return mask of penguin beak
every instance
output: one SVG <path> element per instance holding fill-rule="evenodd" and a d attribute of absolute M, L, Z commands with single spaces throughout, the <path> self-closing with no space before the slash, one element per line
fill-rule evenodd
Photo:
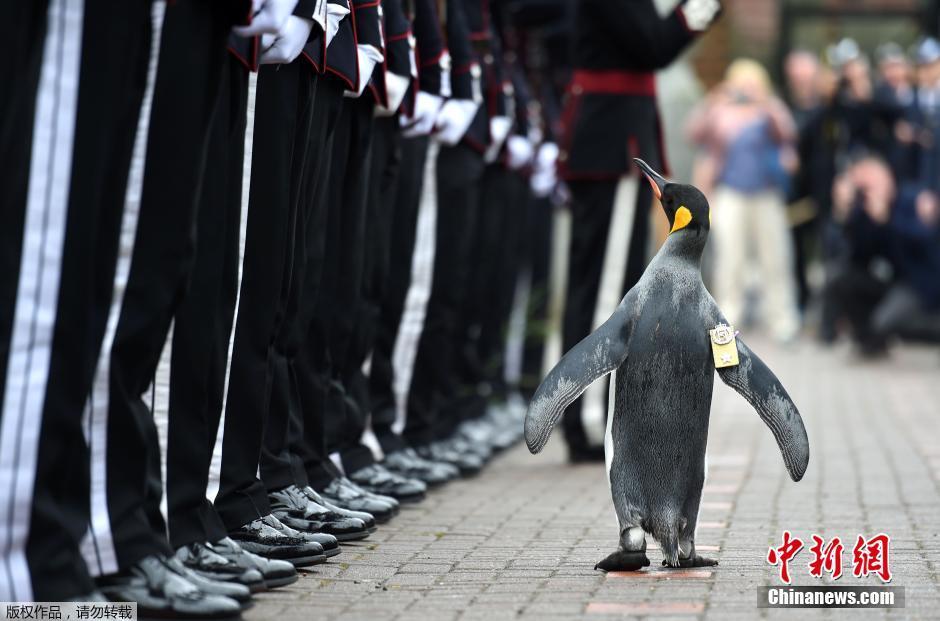
<path fill-rule="evenodd" d="M 661 199 L 664 188 L 667 182 L 660 174 L 655 171 L 644 161 L 638 158 L 634 158 L 633 160 L 645 175 L 652 188 L 653 192 L 657 199 Z"/>

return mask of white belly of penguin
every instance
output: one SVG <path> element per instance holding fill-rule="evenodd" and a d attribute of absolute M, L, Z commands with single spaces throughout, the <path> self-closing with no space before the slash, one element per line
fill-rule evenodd
<path fill-rule="evenodd" d="M 616 377 L 616 370 L 614 370 L 609 377 L 608 404 L 606 426 L 604 441 L 606 476 L 609 491 L 612 496 L 612 484 L 610 478 L 610 474 L 614 451 L 612 435 L 612 425 L 615 411 Z M 616 513 L 616 508 L 614 508 L 615 519 L 618 526 L 618 531 L 623 528 Z"/>
<path fill-rule="evenodd" d="M 616 387 L 616 369 L 610 374 L 606 428 L 604 442 L 606 476 L 609 488 L 611 487 L 610 474 L 613 456 L 612 424 L 614 415 L 614 410 Z"/>

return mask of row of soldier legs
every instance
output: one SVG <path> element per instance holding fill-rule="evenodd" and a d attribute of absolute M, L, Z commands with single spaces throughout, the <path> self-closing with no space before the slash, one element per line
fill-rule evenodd
<path fill-rule="evenodd" d="M 53 0 L 16 6 L 15 22 L 29 26 L 2 45 L 11 61 L 2 70 L 3 223 L 2 322 L 0 490 L 0 599 L 50 601 L 103 595 L 118 599 L 171 582 L 181 605 L 166 591 L 151 606 L 198 617 L 244 608 L 252 591 L 288 583 L 295 567 L 314 564 L 339 551 L 337 540 L 360 540 L 398 512 L 399 503 L 421 500 L 427 486 L 477 472 L 492 453 L 517 441 L 521 429 L 520 408 L 505 407 L 513 388 L 504 381 L 506 332 L 520 274 L 529 285 L 529 308 L 543 314 L 547 266 L 548 202 L 531 197 L 526 179 L 463 144 L 441 148 L 432 137 L 402 138 L 396 117 L 376 117 L 371 98 L 344 98 L 342 82 L 317 74 L 302 60 L 252 73 L 225 48 L 229 27 L 222 4 L 197 1 L 171 3 Z M 158 378 L 161 354 L 169 358 L 167 434 L 162 448 L 152 409 L 164 387 Z M 542 357 L 537 326 L 524 347 L 522 376 L 537 379 Z M 219 480 L 209 479 L 214 455 L 219 462 Z M 370 448 L 361 441 L 368 428 L 377 442 Z M 374 468 L 383 455 L 393 474 Z"/>

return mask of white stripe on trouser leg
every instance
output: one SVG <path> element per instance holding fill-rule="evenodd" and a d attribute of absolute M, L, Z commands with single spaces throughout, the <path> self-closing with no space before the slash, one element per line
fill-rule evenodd
<path fill-rule="evenodd" d="M 46 35 L 36 97 L 21 256 L 0 423 L 0 599 L 8 601 L 30 601 L 33 597 L 32 582 L 24 552 L 29 532 L 43 411 L 54 335 L 63 249 L 66 229 L 78 92 L 84 4 L 79 0 L 53 0 L 48 7 Z"/>
<path fill-rule="evenodd" d="M 160 357 L 151 389 L 153 398 L 151 408 L 157 432 L 159 444 L 162 490 L 160 509 L 166 523 L 168 523 L 168 498 L 166 486 L 166 464 L 168 440 L 168 417 L 173 334 L 175 322 L 171 321 Z"/>
<path fill-rule="evenodd" d="M 436 170 L 439 144 L 431 139 L 426 156 L 423 185 L 417 220 L 415 243 L 412 259 L 411 280 L 392 353 L 393 383 L 396 405 L 396 417 L 392 427 L 395 433 L 401 434 L 406 426 L 407 403 L 418 349 L 432 287 L 436 242 L 437 199 L 436 180 Z"/>
<path fill-rule="evenodd" d="M 144 95 L 141 106 L 126 188 L 114 282 L 108 320 L 98 360 L 90 396 L 85 406 L 83 424 L 90 455 L 90 497 L 91 523 L 81 545 L 82 553 L 92 575 L 104 575 L 118 571 L 107 501 L 107 438 L 110 385 L 110 367 L 112 347 L 120 315 L 131 266 L 139 216 L 141 196 L 144 178 L 150 116 L 166 2 L 155 2 L 152 7 L 153 26 L 150 58 Z"/>
<path fill-rule="evenodd" d="M 527 322 L 531 293 L 531 268 L 526 268 L 517 275 L 514 291 L 513 302 L 504 345 L 504 366 L 503 379 L 508 386 L 517 387 L 522 376 L 525 348 Z"/>
<path fill-rule="evenodd" d="M 244 145 L 241 204 L 239 218 L 239 239 L 238 278 L 236 304 L 230 331 L 226 362 L 222 409 L 211 458 L 209 478 L 206 493 L 207 498 L 214 502 L 219 490 L 225 416 L 235 332 L 240 301 L 246 235 L 251 171 L 257 78 L 257 73 L 251 72 L 248 77 L 247 109 L 246 116 L 246 129 Z"/>
<path fill-rule="evenodd" d="M 570 248 L 572 217 L 569 209 L 557 209 L 553 217 L 549 281 L 548 321 L 546 342 L 543 353 L 541 376 L 545 377 L 561 358 L 563 346 L 562 328 L 567 292 L 568 263 Z"/>
<path fill-rule="evenodd" d="M 609 318 L 621 301 L 634 223 L 638 190 L 638 178 L 635 176 L 621 177 L 616 190 L 605 252 L 604 260 L 591 330 L 595 330 Z M 604 389 L 607 384 L 604 379 L 591 385 L 583 395 L 582 422 L 589 443 L 596 446 L 602 442 L 602 431 L 607 402 Z"/>

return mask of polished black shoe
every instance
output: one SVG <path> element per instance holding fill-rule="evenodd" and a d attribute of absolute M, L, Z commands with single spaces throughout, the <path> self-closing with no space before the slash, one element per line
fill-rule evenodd
<path fill-rule="evenodd" d="M 368 534 L 374 533 L 377 529 L 375 517 L 370 513 L 363 511 L 354 511 L 339 507 L 329 502 L 324 498 L 310 486 L 305 486 L 302 491 L 312 502 L 324 508 L 332 514 L 341 517 L 356 518 L 363 522 Z"/>
<path fill-rule="evenodd" d="M 111 601 L 136 602 L 138 617 L 144 618 L 209 619 L 217 620 L 228 619 L 240 619 L 241 606 L 237 600 L 224 596 L 208 594 L 196 586 L 179 571 L 180 565 L 170 563 L 168 559 L 153 555 L 140 560 L 128 569 L 119 573 L 100 577 L 96 581 L 101 592 Z"/>
<path fill-rule="evenodd" d="M 398 513 L 398 506 L 373 497 L 341 477 L 334 479 L 323 489 L 318 491 L 322 498 L 331 504 L 341 508 L 353 511 L 364 511 L 374 516 L 377 523 L 384 523 L 388 521 Z"/>
<path fill-rule="evenodd" d="M 244 610 L 251 606 L 251 593 L 249 587 L 241 584 L 208 578 L 188 568 L 174 555 L 166 560 L 166 564 L 188 580 L 206 594 L 228 597 L 238 602 Z"/>
<path fill-rule="evenodd" d="M 459 469 L 451 464 L 426 460 L 417 455 L 411 447 L 387 454 L 381 464 L 390 471 L 400 476 L 423 481 L 429 487 L 437 486 L 459 477 Z"/>
<path fill-rule="evenodd" d="M 299 538 L 307 542 L 315 543 L 323 548 L 324 556 L 328 558 L 338 555 L 341 551 L 337 539 L 331 535 L 315 532 L 307 532 L 292 528 L 277 518 L 276 514 L 273 514 L 274 520 L 269 524 L 282 534 L 286 536 Z M 296 522 L 303 522 L 303 519 L 295 519 Z"/>
<path fill-rule="evenodd" d="M 298 581 L 297 571 L 293 564 L 287 561 L 266 558 L 245 550 L 237 543 L 228 536 L 217 542 L 208 544 L 212 551 L 244 570 L 256 570 L 262 575 L 265 588 L 271 589 L 288 585 Z"/>
<path fill-rule="evenodd" d="M 273 514 L 285 525 L 305 533 L 321 533 L 331 536 L 340 541 L 362 540 L 370 535 L 364 521 L 354 517 L 346 517 L 333 512 L 313 501 L 297 486 L 290 486 L 269 494 L 269 500 Z"/>
<path fill-rule="evenodd" d="M 330 558 L 340 553 L 339 543 L 333 535 L 328 535 L 308 530 L 301 530 L 289 525 L 278 517 L 276 512 L 271 513 L 277 520 L 278 525 L 272 525 L 280 533 L 289 537 L 297 537 L 309 542 L 314 543 L 323 548 L 323 554 L 326 558 Z M 286 516 L 296 524 L 302 525 L 308 521 L 301 518 L 292 518 Z"/>
<path fill-rule="evenodd" d="M 283 532 L 283 526 L 272 514 L 263 518 L 257 519 L 229 533 L 230 537 L 238 543 L 245 550 L 270 559 L 284 560 L 291 563 L 296 567 L 303 567 L 326 562 L 326 557 L 323 548 L 315 542 L 309 542 L 298 536 L 289 535 Z"/>
<path fill-rule="evenodd" d="M 492 455 L 492 449 L 489 442 L 474 443 L 470 441 L 460 433 L 452 435 L 448 440 L 444 441 L 445 446 L 461 454 L 476 455 L 484 465 Z"/>
<path fill-rule="evenodd" d="M 483 461 L 476 455 L 468 453 L 460 453 L 445 443 L 441 442 L 429 444 L 415 449 L 419 456 L 428 460 L 447 463 L 452 465 L 458 468 L 462 476 L 473 476 L 480 472 L 483 466 Z"/>
<path fill-rule="evenodd" d="M 223 556 L 219 555 L 206 544 L 198 542 L 181 547 L 175 552 L 175 557 L 188 569 L 199 575 L 212 580 L 236 583 L 247 587 L 252 593 L 261 591 L 265 589 L 264 577 L 258 569 L 241 567 Z M 239 601 L 244 601 L 237 597 L 233 598 Z"/>
<path fill-rule="evenodd" d="M 349 479 L 349 478 L 345 476 L 341 478 L 342 485 L 343 485 L 357 493 L 363 494 L 370 499 L 377 500 L 390 504 L 397 515 L 400 509 L 400 501 L 393 497 L 375 492 L 370 491 L 363 488 Z"/>
<path fill-rule="evenodd" d="M 372 464 L 347 475 L 350 480 L 368 492 L 389 496 L 403 503 L 419 502 L 425 498 L 427 487 L 422 481 L 403 477 L 391 472 L 380 464 Z"/>

